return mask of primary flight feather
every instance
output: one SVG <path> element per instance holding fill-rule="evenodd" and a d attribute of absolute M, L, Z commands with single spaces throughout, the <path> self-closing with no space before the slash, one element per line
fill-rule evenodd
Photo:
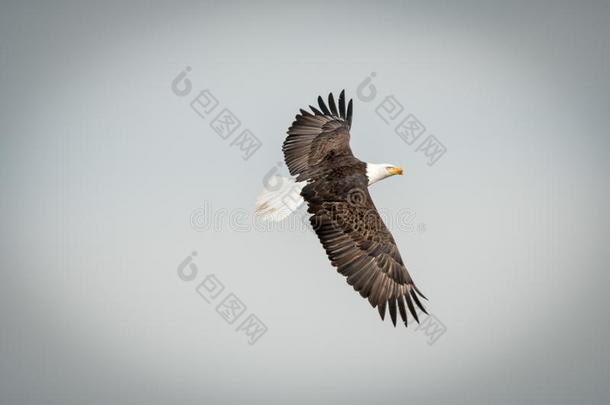
<path fill-rule="evenodd" d="M 288 135 L 283 144 L 284 160 L 293 179 L 275 178 L 276 186 L 264 189 L 257 201 L 257 214 L 266 219 L 279 220 L 293 212 L 303 201 L 307 203 L 311 224 L 334 267 L 347 278 L 347 282 L 376 308 L 383 320 L 387 309 L 395 326 L 398 313 L 407 326 L 407 310 L 419 323 L 416 307 L 427 314 L 419 298 L 425 298 L 415 285 L 403 262 L 393 237 L 383 222 L 368 192 L 368 186 L 387 177 L 403 173 L 401 168 L 388 164 L 374 164 L 361 161 L 354 156 L 349 145 L 353 106 L 351 99 L 346 107 L 344 91 L 341 91 L 337 105 L 331 92 L 328 97 L 328 103 L 318 96 L 318 108 L 310 106 L 311 113 L 301 109 L 288 131 Z"/>

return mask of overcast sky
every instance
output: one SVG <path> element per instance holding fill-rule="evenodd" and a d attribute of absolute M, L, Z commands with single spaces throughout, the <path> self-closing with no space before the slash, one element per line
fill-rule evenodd
<path fill-rule="evenodd" d="M 161 404 L 322 402 L 537 404 L 608 402 L 610 362 L 608 203 L 610 83 L 610 5 L 606 2 L 294 2 L 82 2 L 5 2 L 0 7 L 0 210 L 2 214 L 0 292 L 0 402 L 15 404 Z M 343 90 L 354 99 L 352 150 L 363 161 L 395 163 L 407 172 L 374 185 L 370 192 L 392 231 L 411 274 L 427 297 L 431 315 L 419 327 L 395 328 L 354 291 L 331 266 L 302 212 L 270 230 L 253 220 L 254 202 L 269 172 L 283 173 L 281 145 L 295 114 L 322 94 Z M 401 137 L 396 129 L 403 120 L 415 118 L 424 128 L 418 136 Z M 217 118 L 228 111 L 239 124 L 229 131 L 219 130 Z M 241 304 L 233 319 L 222 308 L 229 301 Z M 248 334 L 248 322 L 259 322 L 264 333 Z M 431 157 L 425 152 L 432 141 L 444 152 Z"/>

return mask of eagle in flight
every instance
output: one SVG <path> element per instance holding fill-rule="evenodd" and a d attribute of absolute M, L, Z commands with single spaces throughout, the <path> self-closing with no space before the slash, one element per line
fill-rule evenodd
<path fill-rule="evenodd" d="M 403 173 L 402 169 L 394 165 L 363 162 L 354 156 L 349 144 L 353 110 L 352 99 L 346 106 L 344 90 L 336 102 L 331 92 L 328 97 L 328 103 L 318 96 L 319 109 L 310 105 L 311 112 L 301 109 L 289 129 L 282 148 L 285 162 L 292 178 L 274 176 L 268 180 L 257 200 L 256 213 L 264 219 L 276 221 L 281 220 L 297 209 L 303 202 L 307 203 L 311 224 L 334 267 L 347 279 L 347 283 L 373 306 L 377 308 L 383 321 L 388 308 L 392 322 L 396 326 L 398 312 L 406 327 L 407 323 L 407 309 L 414 319 L 419 322 L 416 306 L 427 315 L 419 297 L 426 298 L 415 285 L 402 259 L 394 238 L 383 222 L 368 191 L 369 186 L 387 177 Z"/>

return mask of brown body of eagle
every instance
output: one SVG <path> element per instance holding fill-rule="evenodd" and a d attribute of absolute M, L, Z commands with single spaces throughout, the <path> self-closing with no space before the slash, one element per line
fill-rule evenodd
<path fill-rule="evenodd" d="M 393 237 L 383 222 L 369 194 L 366 163 L 354 157 L 349 145 L 352 116 L 352 101 L 346 106 L 343 90 L 336 105 L 332 93 L 328 98 L 328 106 L 321 97 L 318 97 L 319 109 L 311 106 L 311 113 L 301 109 L 292 125 L 287 131 L 288 135 L 283 145 L 284 158 L 290 172 L 300 182 L 307 182 L 301 193 L 308 206 L 310 221 L 332 264 L 345 277 L 350 285 L 379 310 L 380 317 L 384 319 L 387 306 L 394 326 L 397 319 L 397 311 L 407 326 L 407 308 L 417 322 L 419 322 L 415 306 L 426 312 L 417 295 L 425 298 L 415 285 L 403 262 Z"/>

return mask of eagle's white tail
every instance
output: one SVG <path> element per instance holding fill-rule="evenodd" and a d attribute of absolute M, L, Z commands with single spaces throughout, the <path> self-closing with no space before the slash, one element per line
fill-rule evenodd
<path fill-rule="evenodd" d="M 296 182 L 291 178 L 274 175 L 270 177 L 263 189 L 257 197 L 256 208 L 256 213 L 260 218 L 270 221 L 280 221 L 288 216 L 299 208 L 305 202 L 300 194 L 307 182 Z"/>

